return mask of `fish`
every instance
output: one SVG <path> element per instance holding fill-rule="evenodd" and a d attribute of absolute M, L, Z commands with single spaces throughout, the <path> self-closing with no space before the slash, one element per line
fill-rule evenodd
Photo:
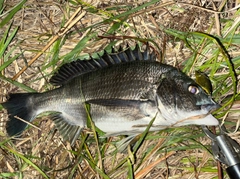
<path fill-rule="evenodd" d="M 89 114 L 95 126 L 99 129 L 104 132 L 106 136 L 129 135 L 137 135 L 142 133 L 147 127 L 152 119 L 155 119 L 149 131 L 158 131 L 166 128 L 189 125 L 200 125 L 217 126 L 220 122 L 210 113 L 220 107 L 219 104 L 213 100 L 212 96 L 206 92 L 200 85 L 180 70 L 170 65 L 159 62 L 155 51 L 150 49 L 148 45 L 143 50 L 137 45 L 131 49 L 128 45 L 126 49 L 119 48 L 117 51 L 113 48 L 111 52 L 104 51 L 103 55 L 98 54 L 98 58 L 91 58 L 82 60 L 78 59 L 71 62 L 63 64 L 53 75 L 49 80 L 55 89 L 40 93 L 17 93 L 9 94 L 8 100 L 1 105 L 7 110 L 9 117 L 6 127 L 7 132 L 9 136 L 13 136 L 20 135 L 28 125 L 25 121 L 31 122 L 40 114 L 44 112 L 50 112 L 50 117 L 62 136 L 64 140 L 68 140 L 72 144 L 77 140 L 82 130 L 87 127 L 87 119 Z"/>

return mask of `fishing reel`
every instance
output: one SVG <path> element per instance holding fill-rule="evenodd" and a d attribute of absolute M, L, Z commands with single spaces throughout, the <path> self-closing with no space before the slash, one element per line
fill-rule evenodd
<path fill-rule="evenodd" d="M 226 171 L 230 179 L 240 179 L 240 145 L 235 141 L 227 135 L 227 131 L 225 127 L 226 126 L 219 126 L 220 132 L 220 134 L 218 135 L 212 133 L 207 126 L 202 126 L 202 128 L 204 132 L 212 141 L 212 150 L 214 158 L 222 163 L 226 165 Z"/>

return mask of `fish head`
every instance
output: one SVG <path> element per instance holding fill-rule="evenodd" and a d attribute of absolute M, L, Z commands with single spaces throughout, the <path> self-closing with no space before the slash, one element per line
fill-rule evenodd
<path fill-rule="evenodd" d="M 161 79 L 157 87 L 156 94 L 156 99 L 158 107 L 159 114 L 165 119 L 165 122 L 169 122 L 172 126 L 180 126 L 192 124 L 199 125 L 205 125 L 214 126 L 219 124 L 218 120 L 211 115 L 210 113 L 221 106 L 215 102 L 209 94 L 205 92 L 203 88 L 200 86 L 192 79 L 185 74 L 181 72 L 176 69 L 176 70 L 171 71 L 164 75 Z"/>

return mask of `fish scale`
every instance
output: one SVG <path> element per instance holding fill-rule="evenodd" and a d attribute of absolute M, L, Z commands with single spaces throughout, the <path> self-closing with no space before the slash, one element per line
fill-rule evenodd
<path fill-rule="evenodd" d="M 44 112 L 51 112 L 50 118 L 54 121 L 56 127 L 65 140 L 69 140 L 73 144 L 78 137 L 81 131 L 87 125 L 87 117 L 86 104 L 89 106 L 91 119 L 98 128 L 107 134 L 105 136 L 126 135 L 136 135 L 144 131 L 152 119 L 155 118 L 150 130 L 155 131 L 170 127 L 189 125 L 193 124 L 198 125 L 218 125 L 218 121 L 209 113 L 220 106 L 197 83 L 185 74 L 172 66 L 160 63 L 155 54 L 147 46 L 145 50 L 141 51 L 138 45 L 134 49 L 128 48 L 126 50 L 112 51 L 112 53 L 105 52 L 99 59 L 78 60 L 62 65 L 50 80 L 50 83 L 56 87 L 56 89 L 40 93 L 9 94 L 9 100 L 1 105 L 8 111 L 9 117 L 7 124 L 7 131 L 10 136 L 19 134 L 26 128 L 27 124 L 15 118 L 16 115 L 24 120 L 31 122 L 36 118 L 36 116 Z"/>
<path fill-rule="evenodd" d="M 141 62 L 138 63 L 134 62 L 132 63 L 119 65 L 111 68 L 111 70 L 105 71 L 105 69 L 102 69 L 93 73 L 86 74 L 82 76 L 81 81 L 82 79 L 82 91 L 84 91 L 84 95 L 86 100 L 96 99 L 98 98 L 109 99 L 113 98 L 114 99 L 130 99 L 140 100 L 142 92 L 148 91 L 149 87 L 151 87 L 158 81 L 161 74 L 162 68 L 161 66 L 157 66 L 155 71 L 159 73 L 149 73 L 153 63 Z"/>

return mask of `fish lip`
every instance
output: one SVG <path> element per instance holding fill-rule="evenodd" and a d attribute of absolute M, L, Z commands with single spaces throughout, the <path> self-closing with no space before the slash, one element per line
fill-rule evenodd
<path fill-rule="evenodd" d="M 215 104 L 211 104 L 201 105 L 201 109 L 204 110 L 206 110 L 210 113 L 220 108 L 222 106 L 217 103 L 213 103 Z"/>

